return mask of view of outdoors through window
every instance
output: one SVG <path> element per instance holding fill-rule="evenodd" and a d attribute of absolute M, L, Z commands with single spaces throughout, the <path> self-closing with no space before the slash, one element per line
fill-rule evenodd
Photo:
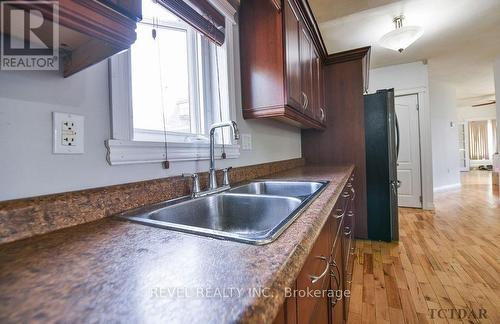
<path fill-rule="evenodd" d="M 134 138 L 146 133 L 152 134 L 162 132 L 166 129 L 170 133 L 193 134 L 202 134 L 204 125 L 202 72 L 202 47 L 200 35 L 188 25 L 159 5 L 149 1 L 143 1 L 143 11 L 144 19 L 137 27 L 137 41 L 131 46 L 131 74 Z"/>

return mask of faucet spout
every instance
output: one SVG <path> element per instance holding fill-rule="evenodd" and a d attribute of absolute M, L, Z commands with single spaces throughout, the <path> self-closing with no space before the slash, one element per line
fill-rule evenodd
<path fill-rule="evenodd" d="M 235 121 L 230 120 L 212 124 L 209 131 L 210 139 L 210 160 L 209 181 L 209 185 L 210 189 L 217 189 L 217 183 L 215 173 L 215 159 L 214 155 L 215 147 L 214 135 L 217 128 L 230 127 L 232 130 L 234 139 L 237 140 L 240 138 L 240 135 L 237 124 Z"/>

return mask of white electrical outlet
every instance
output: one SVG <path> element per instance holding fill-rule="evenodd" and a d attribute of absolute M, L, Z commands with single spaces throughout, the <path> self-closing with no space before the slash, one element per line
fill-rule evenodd
<path fill-rule="evenodd" d="M 244 150 L 252 150 L 252 138 L 251 134 L 241 134 L 241 149 Z"/>
<path fill-rule="evenodd" d="M 58 154 L 80 154 L 84 153 L 84 116 L 65 113 L 53 112 L 53 153 Z"/>

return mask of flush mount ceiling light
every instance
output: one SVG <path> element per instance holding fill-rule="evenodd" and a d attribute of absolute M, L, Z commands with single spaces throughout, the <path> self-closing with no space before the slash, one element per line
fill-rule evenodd
<path fill-rule="evenodd" d="M 395 24 L 396 29 L 386 34 L 379 40 L 379 44 L 383 47 L 402 53 L 404 49 L 405 49 L 413 43 L 422 36 L 423 32 L 422 27 L 416 26 L 403 26 L 403 22 L 404 16 L 402 15 L 394 18 L 393 21 Z"/>

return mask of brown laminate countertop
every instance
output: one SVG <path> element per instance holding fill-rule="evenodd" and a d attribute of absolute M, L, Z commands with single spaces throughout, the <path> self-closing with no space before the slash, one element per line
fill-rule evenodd
<path fill-rule="evenodd" d="M 285 289 L 292 286 L 352 170 L 353 166 L 339 167 L 305 166 L 269 176 L 268 178 L 312 180 L 330 180 L 330 184 L 277 240 L 267 245 L 257 246 L 205 237 L 152 227 L 113 218 L 108 218 L 0 246 L 0 323 L 40 322 L 173 323 L 272 322 L 284 300 Z"/>

